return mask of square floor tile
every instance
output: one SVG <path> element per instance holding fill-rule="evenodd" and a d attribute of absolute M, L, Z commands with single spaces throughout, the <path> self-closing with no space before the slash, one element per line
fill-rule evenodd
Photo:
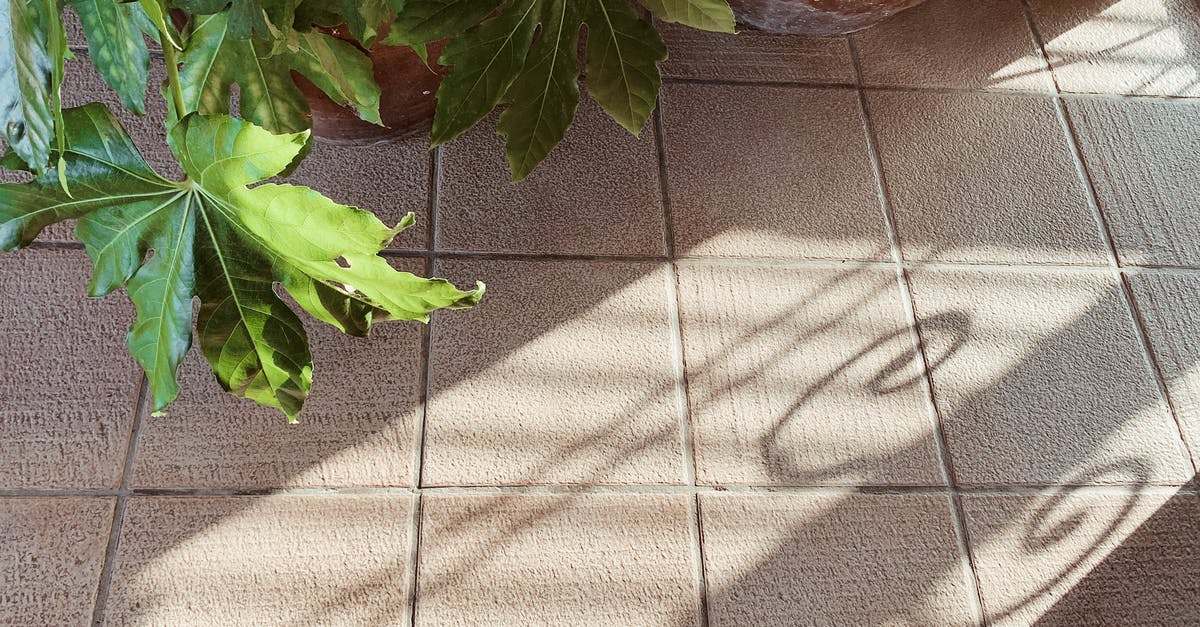
<path fill-rule="evenodd" d="M 579 494 L 571 495 L 427 495 L 423 497 L 416 625 L 512 624 L 583 625 L 698 625 L 700 603 L 696 554 L 690 534 L 692 497 L 683 495 Z"/>
<path fill-rule="evenodd" d="M 1082 152 L 1096 190 L 1098 201 L 1112 232 L 1114 243 L 1123 262 L 1133 264 L 1160 265 L 1200 265 L 1200 166 L 1195 157 L 1196 147 L 1200 145 L 1200 106 L 1143 100 L 1126 100 L 1078 98 L 1067 100 L 1068 110 L 1079 137 Z"/>
<path fill-rule="evenodd" d="M 923 271 L 912 274 L 915 304 L 932 373 L 934 392 L 960 484 L 1039 484 L 1186 483 L 1193 475 L 1175 423 L 1155 381 L 1118 282 L 1111 276 L 1091 273 Z"/>
<path fill-rule="evenodd" d="M 905 11 L 875 27 L 856 33 L 853 38 L 858 51 L 864 82 L 869 85 L 882 85 L 1052 92 L 1053 86 L 1037 48 L 1019 0 L 931 0 L 921 6 Z"/>
<path fill-rule="evenodd" d="M 0 550 L 4 555 L 0 567 L 0 625 L 90 625 L 97 588 L 104 559 L 113 512 L 113 498 L 54 497 L 50 498 L 0 498 Z"/>
<path fill-rule="evenodd" d="M 821 495 L 809 494 L 735 495 L 702 495 L 701 506 L 709 616 L 712 625 L 882 624 L 958 625 L 971 623 L 970 592 L 952 524 L 949 498 L 941 495 Z"/>
<path fill-rule="evenodd" d="M 292 176 L 282 182 L 311 187 L 339 203 L 355 206 L 372 212 L 389 226 L 395 225 L 410 211 L 416 215 L 417 223 L 401 233 L 390 244 L 389 248 L 427 249 L 430 217 L 428 210 L 430 156 L 427 136 L 423 136 L 377 146 L 353 147 L 330 145 L 317 139 L 312 151 Z"/>
<path fill-rule="evenodd" d="M 496 134 L 496 116 L 487 118 L 465 135 L 444 146 L 442 153 L 442 178 L 438 217 L 438 248 L 444 250 L 588 254 L 660 255 L 664 252 L 662 195 L 654 133 L 648 124 L 637 139 L 614 122 L 584 93 L 574 123 L 563 141 L 535 171 L 520 183 L 511 183 L 502 137 Z"/>
<path fill-rule="evenodd" d="M 972 262 L 1106 264 L 1109 258 L 1093 211 L 1090 207 L 1051 99 L 1001 95 L 894 92 L 870 92 L 870 112 L 878 137 L 880 153 L 905 259 Z"/>
<path fill-rule="evenodd" d="M 659 21 L 658 27 L 668 47 L 669 57 L 662 67 L 664 77 L 747 81 L 808 82 L 854 84 L 856 80 L 847 39 L 843 37 L 804 37 L 745 29 L 736 34 L 715 33 Z"/>
<path fill-rule="evenodd" d="M 119 484 L 137 401 L 140 370 L 126 351 L 124 339 L 134 317 L 134 309 L 122 292 L 98 301 L 84 297 L 92 268 L 82 250 L 28 249 L 0 256 L 0 345 L 6 347 L 0 354 L 0 482 L 2 488 L 116 488 Z"/>
<path fill-rule="evenodd" d="M 962 499 L 988 624 L 1057 626 L 1153 624 L 1176 625 L 1200 623 L 1200 544 L 1200 502 L 1195 495 L 1063 493 L 1044 496 L 967 496 Z"/>
<path fill-rule="evenodd" d="M 1057 82 L 1064 92 L 1185 96 L 1200 97 L 1200 10 L 1196 3 L 1189 0 L 1030 0 L 1033 15 Z"/>
<path fill-rule="evenodd" d="M 667 304 L 668 274 L 662 265 L 607 262 L 540 262 L 439 260 L 437 272 L 459 281 L 477 278 L 488 283 L 488 295 L 475 310 L 437 314 L 432 326 L 430 388 L 425 433 L 423 484 L 436 486 L 586 483 L 681 483 L 684 478 L 675 364 Z"/>
<path fill-rule="evenodd" d="M 1200 336 L 1196 333 L 1200 326 L 1200 313 L 1195 305 L 1200 301 L 1200 275 L 1156 274 L 1133 274 L 1129 280 L 1158 365 L 1162 372 L 1176 415 L 1180 421 L 1195 462 L 1200 463 Z"/>
<path fill-rule="evenodd" d="M 129 500 L 105 615 L 106 624 L 212 625 L 289 624 L 346 624 L 403 625 L 409 617 L 409 530 L 411 526 L 411 498 L 404 494 L 383 496 L 352 495 L 237 497 L 135 497 Z"/>
<path fill-rule="evenodd" d="M 944 484 L 933 435 L 934 422 L 926 384 L 893 271 L 848 267 L 837 269 L 789 269 L 761 266 L 686 264 L 679 267 L 682 319 L 690 406 L 696 447 L 698 480 L 704 483 L 788 485 L 838 484 L 843 485 Z"/>
<path fill-rule="evenodd" d="M 222 392 L 198 346 L 194 344 L 180 372 L 181 395 L 161 416 L 145 416 L 141 430 L 133 478 L 135 487 L 225 487 L 248 488 L 363 486 L 409 486 L 412 480 L 413 426 L 419 414 L 422 389 L 422 332 L 420 323 L 397 321 L 377 324 L 368 339 L 348 336 L 299 312 L 309 334 L 315 364 L 313 389 L 297 424 L 288 424 L 283 413 Z M 407 261 L 396 264 L 403 269 L 421 273 L 422 263 Z"/>
<path fill-rule="evenodd" d="M 758 86 L 671 84 L 664 91 L 667 158 L 676 251 L 680 254 L 703 256 L 856 259 L 885 259 L 890 254 L 855 91 L 844 89 L 816 89 Z"/>

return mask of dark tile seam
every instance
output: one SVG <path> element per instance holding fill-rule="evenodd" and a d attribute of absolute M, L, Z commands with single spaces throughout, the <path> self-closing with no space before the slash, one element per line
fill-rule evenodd
<path fill-rule="evenodd" d="M 662 95 L 660 94 L 653 112 L 654 134 L 664 225 L 663 229 L 664 245 L 667 257 L 664 264 L 667 271 L 665 290 L 668 310 L 675 397 L 679 426 L 684 479 L 693 492 L 689 505 L 689 532 L 692 551 L 694 585 L 699 598 L 696 616 L 699 626 L 709 625 L 708 592 L 702 514 L 699 495 L 696 491 L 696 454 L 694 430 L 691 419 L 687 379 L 687 370 L 682 331 L 681 300 L 678 267 L 675 261 L 676 249 L 674 239 L 672 206 L 670 196 L 668 160 Z"/>
<path fill-rule="evenodd" d="M 904 262 L 902 246 L 885 174 L 863 82 L 860 59 L 854 37 L 847 38 L 858 87 L 857 91 L 861 120 L 876 185 L 877 194 L 886 228 L 899 290 L 912 345 L 917 348 L 920 358 L 932 434 L 935 440 L 938 462 L 948 489 L 947 502 L 964 578 L 968 589 L 967 599 L 975 625 L 986 625 L 986 618 L 977 568 L 953 464 L 953 456 L 947 441 L 944 422 L 934 393 L 930 362 L 918 322 L 912 289 Z"/>
<path fill-rule="evenodd" d="M 1123 300 L 1132 319 L 1136 336 L 1143 353 L 1143 358 L 1150 367 L 1160 394 L 1166 403 L 1176 428 L 1182 450 L 1192 471 L 1193 482 L 1197 475 L 1197 457 L 1200 453 L 1195 442 L 1190 444 L 1177 405 L 1170 392 L 1163 369 L 1153 349 L 1143 315 L 1139 307 L 1128 276 L 1123 267 L 1111 226 L 1101 208 L 1093 176 L 1083 155 L 1078 132 L 1062 99 L 1058 79 L 1051 69 L 1048 55 L 1032 9 L 1027 0 L 1021 0 L 1021 7 L 1044 70 L 1050 73 L 1055 90 L 1054 103 L 1064 137 L 1068 144 L 1080 183 L 1083 187 L 1088 204 L 1099 227 L 1099 234 L 1108 254 L 1110 266 L 1120 283 Z"/>
<path fill-rule="evenodd" d="M 133 494 L 131 483 L 139 437 L 143 419 L 149 405 L 149 383 L 145 375 L 139 369 L 139 384 L 136 405 L 133 409 L 133 417 L 114 510 L 100 578 L 97 586 L 92 615 L 92 626 L 100 626 L 103 622 L 107 603 L 120 546 L 120 539 L 129 497 Z"/>

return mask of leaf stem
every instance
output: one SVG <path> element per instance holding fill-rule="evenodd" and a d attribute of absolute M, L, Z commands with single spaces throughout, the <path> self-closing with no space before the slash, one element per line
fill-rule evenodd
<path fill-rule="evenodd" d="M 181 120 L 187 114 L 175 53 L 174 41 L 167 29 L 165 20 L 159 23 L 160 37 L 170 92 L 169 97 L 174 107 L 177 119 Z M 165 6 L 159 0 L 165 18 L 167 14 Z"/>

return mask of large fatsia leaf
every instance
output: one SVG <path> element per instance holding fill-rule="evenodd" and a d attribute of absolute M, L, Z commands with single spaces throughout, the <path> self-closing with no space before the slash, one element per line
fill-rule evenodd
<path fill-rule="evenodd" d="M 145 111 L 144 100 L 149 69 L 149 53 L 139 25 L 139 14 L 142 10 L 138 3 L 122 3 L 115 0 L 71 0 L 71 4 L 75 9 L 85 32 L 90 58 L 101 75 L 118 95 L 125 106 L 136 113 L 141 114 Z"/>
<path fill-rule="evenodd" d="M 735 32 L 735 19 L 733 13 L 726 0 L 638 0 L 657 17 L 665 21 L 680 23 L 691 27 L 710 31 L 731 33 Z"/>
<path fill-rule="evenodd" d="M 389 0 L 396 13 L 396 17 L 382 43 L 390 45 L 405 46 L 417 46 L 451 36 L 462 32 L 481 21 L 501 5 L 503 0 Z"/>
<path fill-rule="evenodd" d="M 578 42 L 581 25 L 587 24 L 588 38 L 586 54 L 588 90 L 610 117 L 637 136 L 654 109 L 662 82 L 658 63 L 666 59 L 666 46 L 652 25 L 637 15 L 625 0 L 509 0 L 489 19 L 455 36 L 444 50 L 439 62 L 452 68 L 439 87 L 432 136 L 434 146 L 456 138 L 479 121 L 503 101 L 512 104 L 500 117 L 498 130 L 507 136 L 507 156 L 514 181 L 526 177 L 560 142 L 574 116 L 578 103 Z M 466 0 L 413 0 L 408 3 L 459 5 Z M 708 0 L 723 5 L 725 0 Z"/>
<path fill-rule="evenodd" d="M 534 42 L 521 73 L 505 93 L 511 105 L 499 118 L 498 131 L 507 136 L 506 153 L 513 180 L 520 180 L 529 174 L 562 139 L 574 116 L 579 100 L 578 78 L 579 70 L 577 53 L 579 45 L 579 31 L 584 19 L 579 0 L 543 0 L 542 31 Z"/>
<path fill-rule="evenodd" d="M 294 69 L 307 77 L 334 100 L 351 104 L 363 119 L 379 124 L 379 89 L 374 80 L 370 60 L 353 45 L 317 32 L 296 33 L 296 47 L 275 51 L 256 39 L 240 39 L 229 33 L 229 18 L 225 13 L 199 17 L 191 33 L 188 46 L 180 56 L 184 105 L 187 110 L 207 114 L 227 114 L 230 109 L 231 86 L 236 83 L 239 88 L 240 110 L 243 117 L 274 133 L 290 133 L 305 130 L 311 126 L 307 102 L 295 84 L 290 72 Z"/>
<path fill-rule="evenodd" d="M 391 9 L 388 4 L 387 0 L 341 0 L 342 14 L 352 36 L 366 48 L 371 47 L 375 41 L 382 23 L 391 17 Z"/>
<path fill-rule="evenodd" d="M 280 284 L 304 310 L 348 333 L 365 336 L 374 322 L 390 319 L 426 320 L 433 309 L 469 307 L 481 298 L 483 285 L 466 292 L 441 279 L 425 279 L 394 270 L 378 253 L 412 218 L 390 229 L 368 212 L 335 203 L 309 188 L 285 185 L 248 186 L 276 175 L 291 163 L 307 142 L 307 133 L 274 135 L 250 123 L 225 116 L 188 115 L 173 128 L 167 141 L 189 178 L 182 182 L 165 181 L 149 168 L 104 105 L 94 104 L 66 111 L 64 159 L 75 197 L 68 197 L 46 173 L 29 184 L 0 184 L 0 249 L 12 249 L 29 243 L 43 227 L 59 219 L 78 218 L 77 231 L 95 265 L 89 292 L 98 297 L 124 284 L 138 312 L 127 343 L 150 380 L 155 410 L 162 410 L 177 394 L 176 371 L 189 347 L 193 297 L 201 301 L 195 329 L 198 341 L 220 384 L 230 392 L 282 410 L 294 420 L 311 388 L 312 363 L 303 326 L 274 290 Z"/>
<path fill-rule="evenodd" d="M 172 0 L 172 4 L 192 15 L 205 15 L 223 13 L 227 16 L 229 35 L 239 39 L 247 39 L 253 36 L 263 39 L 272 38 L 278 32 L 291 27 L 295 16 L 297 0 Z"/>
<path fill-rule="evenodd" d="M 588 91 L 612 118 L 634 135 L 639 135 L 654 107 L 661 85 L 661 79 L 657 64 L 667 58 L 667 48 L 655 29 L 637 16 L 625 0 L 591 0 L 587 16 L 588 32 L 586 56 Z"/>
<path fill-rule="evenodd" d="M 440 83 L 437 93 L 437 107 L 431 134 L 432 144 L 436 146 L 457 137 L 484 117 L 497 105 L 522 68 L 540 18 L 540 0 L 516 0 L 504 8 L 497 17 L 485 21 L 452 40 L 443 51 L 438 63 L 455 68 Z"/>
<path fill-rule="evenodd" d="M 54 104 L 57 88 L 53 79 L 56 65 L 61 63 L 61 52 L 56 51 L 49 40 L 53 25 L 61 28 L 55 4 L 47 0 L 0 0 L 0 134 L 17 155 L 37 172 L 42 172 L 48 163 L 55 122 Z"/>

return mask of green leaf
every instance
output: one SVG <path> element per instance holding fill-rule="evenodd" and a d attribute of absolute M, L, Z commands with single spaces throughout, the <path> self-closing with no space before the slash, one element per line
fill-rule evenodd
<path fill-rule="evenodd" d="M 498 16 L 483 22 L 453 39 L 444 49 L 439 60 L 442 65 L 451 66 L 452 70 L 442 81 L 437 92 L 437 107 L 431 134 L 432 146 L 442 144 L 462 134 L 489 113 L 501 100 L 523 66 L 540 16 L 541 0 L 517 0 L 502 10 Z"/>
<path fill-rule="evenodd" d="M 149 54 L 135 15 L 142 12 L 137 4 L 120 3 L 116 0 L 70 0 L 79 17 L 87 40 L 90 59 L 106 82 L 114 89 L 126 107 L 138 114 L 145 113 L 145 95 L 149 69 Z"/>
<path fill-rule="evenodd" d="M 373 45 L 377 37 L 380 27 L 391 15 L 391 10 L 386 0 L 341 0 L 342 13 L 351 34 L 365 49 Z"/>
<path fill-rule="evenodd" d="M 174 5 L 192 15 L 208 15 L 222 13 L 227 17 L 229 34 L 236 39 L 247 39 L 254 37 L 263 40 L 275 38 L 279 32 L 292 27 L 297 0 L 172 0 Z"/>
<path fill-rule="evenodd" d="M 292 68 L 304 75 L 335 102 L 352 106 L 363 120 L 382 126 L 379 110 L 380 89 L 375 81 L 371 60 L 354 45 L 331 36 L 313 31 L 299 33 L 298 50 L 287 53 Z"/>
<path fill-rule="evenodd" d="M 279 409 L 294 420 L 311 388 L 312 362 L 303 325 L 275 292 L 281 284 L 304 310 L 350 334 L 365 335 L 375 321 L 391 319 L 424 320 L 437 308 L 471 306 L 479 300 L 484 286 L 465 292 L 440 279 L 424 279 L 393 269 L 378 253 L 411 218 L 390 229 L 368 212 L 340 205 L 305 187 L 268 184 L 247 188 L 286 169 L 308 142 L 307 133 L 274 135 L 250 123 L 225 116 L 188 115 L 173 128 L 167 141 L 189 178 L 181 183 L 168 182 L 151 171 L 103 104 L 65 110 L 66 148 L 63 156 L 77 193 L 71 200 L 44 175 L 29 184 L 0 185 L 0 247 L 10 249 L 28 243 L 43 226 L 61 218 L 78 217 L 77 231 L 95 265 L 90 293 L 101 296 L 124 284 L 138 312 L 127 343 L 149 378 L 157 412 L 177 396 L 176 372 L 189 346 L 193 297 L 201 299 L 195 330 L 201 349 L 223 389 Z"/>
<path fill-rule="evenodd" d="M 61 55 L 55 55 L 49 44 L 50 21 L 59 19 L 51 4 L 37 0 L 0 0 L 0 134 L 18 155 L 37 172 L 43 171 L 49 161 L 51 142 L 54 135 L 54 101 L 56 88 L 52 79 L 56 63 L 61 62 Z"/>
<path fill-rule="evenodd" d="M 503 0 L 408 0 L 404 2 L 390 0 L 397 15 L 382 43 L 389 45 L 404 46 L 427 43 L 455 35 L 480 22 L 499 6 Z"/>
<path fill-rule="evenodd" d="M 624 0 L 590 0 L 587 19 L 588 33 L 586 54 L 588 91 L 610 116 L 635 136 L 639 135 L 654 108 L 661 85 L 661 77 L 657 63 L 667 59 L 667 48 L 655 29 L 636 14 Z"/>
<path fill-rule="evenodd" d="M 228 18 L 224 13 L 198 17 L 191 33 L 188 46 L 179 57 L 185 109 L 205 114 L 227 114 L 230 110 L 231 86 L 236 83 L 239 88 L 241 116 L 272 132 L 288 133 L 309 129 L 308 104 L 291 77 L 288 60 L 284 55 L 269 56 L 269 51 L 259 49 L 252 40 L 240 39 L 230 33 Z"/>
<path fill-rule="evenodd" d="M 657 17 L 665 21 L 679 23 L 699 29 L 718 32 L 735 33 L 735 19 L 733 13 L 726 0 L 638 0 Z"/>
<path fill-rule="evenodd" d="M 526 63 L 520 74 L 507 91 L 506 98 L 512 105 L 499 117 L 498 132 L 507 136 L 506 153 L 513 181 L 519 181 L 529 174 L 562 139 L 574 116 L 579 100 L 578 78 L 579 72 L 577 53 L 579 45 L 579 31 L 584 19 L 579 0 L 544 0 L 541 33 L 532 46 Z"/>

